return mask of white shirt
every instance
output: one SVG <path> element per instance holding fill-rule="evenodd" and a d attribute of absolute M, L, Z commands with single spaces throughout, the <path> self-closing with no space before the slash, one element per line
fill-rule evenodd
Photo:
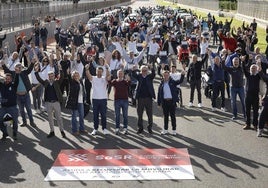
<path fill-rule="evenodd" d="M 93 87 L 92 95 L 92 99 L 107 99 L 107 85 L 108 83 L 105 77 L 103 76 L 100 78 L 99 78 L 96 76 L 92 76 L 92 89 Z"/>
<path fill-rule="evenodd" d="M 78 103 L 83 103 L 83 88 L 81 83 L 79 83 L 79 88 L 80 86 L 78 97 Z"/>
<path fill-rule="evenodd" d="M 121 44 L 118 42 L 113 42 L 113 44 L 116 46 L 116 50 L 118 50 L 122 56 L 123 50 Z"/>
<path fill-rule="evenodd" d="M 40 77 L 44 80 L 48 80 L 49 78 L 48 77 L 48 73 L 51 71 L 55 72 L 55 71 L 54 67 L 53 67 L 48 64 L 49 65 L 41 66 L 41 70 L 39 71 L 41 71 L 39 75 L 40 75 Z"/>
<path fill-rule="evenodd" d="M 194 27 L 198 27 L 199 23 L 200 22 L 196 19 L 194 19 Z"/>
<path fill-rule="evenodd" d="M 170 77 L 175 81 L 177 81 L 181 79 L 181 74 L 177 72 L 173 73 L 170 73 Z M 177 85 L 177 88 L 180 88 L 180 85 Z"/>
<path fill-rule="evenodd" d="M 175 53 L 172 46 L 171 42 L 168 42 L 168 49 L 169 55 L 175 55 Z"/>
<path fill-rule="evenodd" d="M 109 65 L 111 70 L 115 70 L 120 69 L 121 66 L 123 66 L 123 62 L 121 58 L 118 62 L 118 59 L 112 59 L 111 58 L 110 63 Z"/>
<path fill-rule="evenodd" d="M 75 60 L 73 61 L 71 61 L 71 72 L 76 71 L 78 71 L 80 76 L 81 78 L 83 74 L 84 66 L 83 64 L 80 60 L 80 63 L 76 63 L 78 62 Z"/>
<path fill-rule="evenodd" d="M 130 40 L 127 44 L 128 51 L 133 51 L 136 55 L 137 51 L 137 45 L 136 41 L 131 42 Z"/>
<path fill-rule="evenodd" d="M 39 82 L 36 77 L 35 75 L 35 71 L 33 70 L 32 69 L 31 76 L 31 83 L 34 84 L 39 84 Z M 39 73 L 38 72 L 38 74 L 39 74 Z"/>
<path fill-rule="evenodd" d="M 14 59 L 13 61 L 11 57 L 10 57 L 7 62 L 7 66 L 6 64 L 7 68 L 11 71 L 14 71 L 15 69 L 15 67 L 14 67 L 16 63 L 19 63 L 20 61 L 20 60 L 18 57 L 14 62 Z"/>
<path fill-rule="evenodd" d="M 158 43 L 154 42 L 151 41 L 149 44 L 149 50 L 148 54 L 151 55 L 156 55 L 160 47 Z"/>
<path fill-rule="evenodd" d="M 206 49 L 209 47 L 209 43 L 207 42 L 203 43 L 202 41 L 200 44 L 200 54 L 205 54 L 206 53 Z"/>

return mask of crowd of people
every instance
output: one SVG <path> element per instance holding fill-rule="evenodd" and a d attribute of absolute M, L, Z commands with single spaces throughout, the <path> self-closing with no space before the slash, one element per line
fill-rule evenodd
<path fill-rule="evenodd" d="M 201 87 L 202 71 L 210 72 L 210 79 L 212 87 L 211 108 L 213 112 L 217 110 L 216 100 L 221 93 L 221 110 L 226 112 L 225 103 L 225 91 L 231 100 L 233 120 L 238 119 L 237 101 L 237 94 L 240 98 L 243 119 L 245 117 L 245 124 L 244 129 L 249 129 L 251 125 L 251 108 L 253 108 L 253 124 L 258 136 L 262 136 L 264 126 L 268 119 L 268 91 L 262 88 L 268 84 L 267 69 L 267 56 L 260 53 L 260 49 L 256 46 L 258 38 L 256 34 L 257 24 L 255 20 L 248 26 L 243 25 L 236 29 L 231 26 L 231 21 L 226 20 L 225 24 L 218 24 L 215 18 L 209 15 L 208 20 L 199 18 L 191 13 L 191 18 L 181 18 L 176 10 L 170 8 L 160 7 L 141 8 L 135 11 L 128 7 L 115 10 L 108 9 L 103 12 L 103 20 L 96 25 L 88 27 L 81 20 L 78 24 L 70 23 L 70 27 L 64 28 L 57 22 L 54 33 L 56 44 L 53 50 L 47 50 L 47 41 L 48 31 L 44 24 L 34 23 L 33 34 L 30 38 L 19 35 L 15 37 L 17 48 L 12 54 L 5 53 L 1 61 L 1 66 L 5 73 L 5 80 L 0 85 L 1 99 L 0 124 L 3 134 L 2 141 L 8 137 L 5 115 L 9 114 L 13 120 L 13 138 L 17 139 L 19 114 L 23 120 L 20 126 L 27 126 L 27 116 L 32 127 L 36 127 L 32 111 L 39 113 L 46 111 L 50 128 L 47 138 L 54 137 L 54 115 L 63 138 L 66 138 L 61 112 L 62 108 L 71 109 L 71 133 L 76 136 L 88 133 L 84 123 L 84 117 L 88 110 L 85 106 L 92 106 L 93 114 L 93 128 L 92 135 L 99 134 L 99 124 L 102 126 L 103 134 L 108 134 L 107 123 L 107 100 L 113 98 L 114 102 L 115 124 L 115 134 L 128 134 L 128 109 L 130 104 L 137 108 L 137 135 L 144 132 L 143 113 L 145 110 L 148 118 L 147 132 L 153 134 L 153 102 L 155 98 L 158 104 L 163 109 L 164 126 L 160 134 L 167 134 L 169 118 L 171 118 L 172 134 L 176 136 L 176 111 L 177 105 L 182 96 L 183 90 L 180 84 L 186 79 L 190 86 L 190 96 L 189 107 L 194 106 L 194 93 L 196 88 L 198 96 L 198 107 L 203 108 Z M 192 55 L 189 65 L 178 61 L 179 49 L 183 42 L 188 39 L 190 35 L 196 35 L 198 44 L 197 53 Z M 207 27 L 213 38 L 213 44 L 218 46 L 217 53 L 208 48 L 209 39 L 201 34 Z M 156 22 L 150 20 L 155 11 L 162 14 Z M 156 76 L 161 77 L 161 82 L 156 90 L 153 83 Z M 120 120 L 121 108 L 123 117 L 123 131 L 120 130 Z M 259 96 L 262 96 L 262 106 L 260 114 L 258 112 L 260 104 Z M 97 12 L 90 12 L 90 17 L 95 17 Z M 85 36 L 89 36 L 89 43 L 85 42 Z M 109 96 L 113 87 L 114 97 Z"/>

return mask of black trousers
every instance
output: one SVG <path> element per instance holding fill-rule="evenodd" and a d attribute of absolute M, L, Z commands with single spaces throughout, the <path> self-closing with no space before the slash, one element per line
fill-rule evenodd
<path fill-rule="evenodd" d="M 69 91 L 69 82 L 68 78 L 64 78 L 60 86 L 60 87 L 62 94 L 64 94 L 64 90 L 66 90 L 66 93 L 68 97 Z"/>
<path fill-rule="evenodd" d="M 258 117 L 259 101 L 259 97 L 258 93 L 254 94 L 250 93 L 247 93 L 245 100 L 246 112 L 246 124 L 249 125 L 251 124 L 251 106 L 253 109 L 253 126 L 257 127 L 258 123 Z"/>
<path fill-rule="evenodd" d="M 221 94 L 221 107 L 225 108 L 223 107 L 225 107 L 225 90 L 224 83 L 223 81 L 221 82 L 214 82 L 213 87 L 212 102 L 212 107 L 216 107 L 216 100 L 219 95 L 220 92 Z"/>
<path fill-rule="evenodd" d="M 172 130 L 176 130 L 176 119 L 175 115 L 176 109 L 176 103 L 175 103 L 171 100 L 164 100 L 162 104 L 162 106 L 164 117 L 164 129 L 167 130 L 168 130 L 168 125 L 169 117 L 170 115 L 171 119 Z"/>
<path fill-rule="evenodd" d="M 86 101 L 90 106 L 91 104 L 91 93 L 92 83 L 88 80 L 90 79 L 85 79 L 85 87 L 86 97 Z"/>
<path fill-rule="evenodd" d="M 148 119 L 148 128 L 150 128 L 151 129 L 153 124 L 153 120 L 152 107 L 152 98 L 148 97 L 149 98 L 138 98 L 137 102 L 137 106 L 138 122 L 138 127 L 139 129 L 143 129 L 143 115 L 144 109 L 145 109 Z"/>
<path fill-rule="evenodd" d="M 201 79 L 193 81 L 190 83 L 190 102 L 192 103 L 194 99 L 194 94 L 195 88 L 197 89 L 198 97 L 198 103 L 202 103 L 201 96 Z"/>

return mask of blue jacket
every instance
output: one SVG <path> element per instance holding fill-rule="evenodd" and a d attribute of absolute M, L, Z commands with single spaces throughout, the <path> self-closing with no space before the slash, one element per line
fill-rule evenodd
<path fill-rule="evenodd" d="M 225 65 L 228 67 L 229 67 L 233 66 L 233 62 L 232 61 L 235 57 L 239 57 L 239 56 L 235 51 L 235 53 L 228 55 L 225 61 Z"/>
<path fill-rule="evenodd" d="M 218 65 L 214 64 L 213 69 L 212 67 L 213 73 L 213 80 L 216 81 L 222 81 L 226 80 L 224 78 L 224 70 L 221 64 L 219 67 Z"/>
<path fill-rule="evenodd" d="M 170 89 L 172 97 L 172 102 L 175 103 L 178 101 L 178 88 L 176 86 L 182 83 L 184 79 L 184 75 L 181 75 L 181 79 L 176 81 L 170 78 L 170 80 L 168 82 Z M 157 101 L 158 105 L 162 104 L 164 99 L 164 82 L 162 81 L 159 86 L 158 90 L 158 94 Z"/>

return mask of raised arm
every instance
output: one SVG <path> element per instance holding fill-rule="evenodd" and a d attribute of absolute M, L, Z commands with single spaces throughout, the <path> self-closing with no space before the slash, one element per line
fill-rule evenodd
<path fill-rule="evenodd" d="M 40 64 L 39 63 L 35 63 L 34 68 L 36 78 L 44 87 L 46 85 L 46 81 L 41 78 L 39 74 Z"/>
<path fill-rule="evenodd" d="M 89 68 L 90 65 L 88 64 L 86 65 L 85 66 L 85 70 L 87 78 L 91 81 L 92 81 L 93 77 L 90 73 Z"/>
<path fill-rule="evenodd" d="M 109 69 L 109 65 L 107 64 L 105 64 L 106 72 L 106 79 L 107 81 L 111 80 L 111 75 Z"/>
<path fill-rule="evenodd" d="M 267 83 L 268 82 L 268 78 L 267 74 L 264 73 L 262 69 L 261 63 L 259 60 L 257 63 L 258 67 L 258 71 L 261 78 L 261 79 Z"/>
<path fill-rule="evenodd" d="M 37 57 L 33 58 L 32 61 L 31 61 L 29 57 L 29 53 L 27 52 L 23 53 L 25 54 L 27 61 L 28 67 L 25 71 L 26 74 L 30 74 L 32 71 L 34 67 L 34 64 L 37 62 L 39 62 Z"/>

